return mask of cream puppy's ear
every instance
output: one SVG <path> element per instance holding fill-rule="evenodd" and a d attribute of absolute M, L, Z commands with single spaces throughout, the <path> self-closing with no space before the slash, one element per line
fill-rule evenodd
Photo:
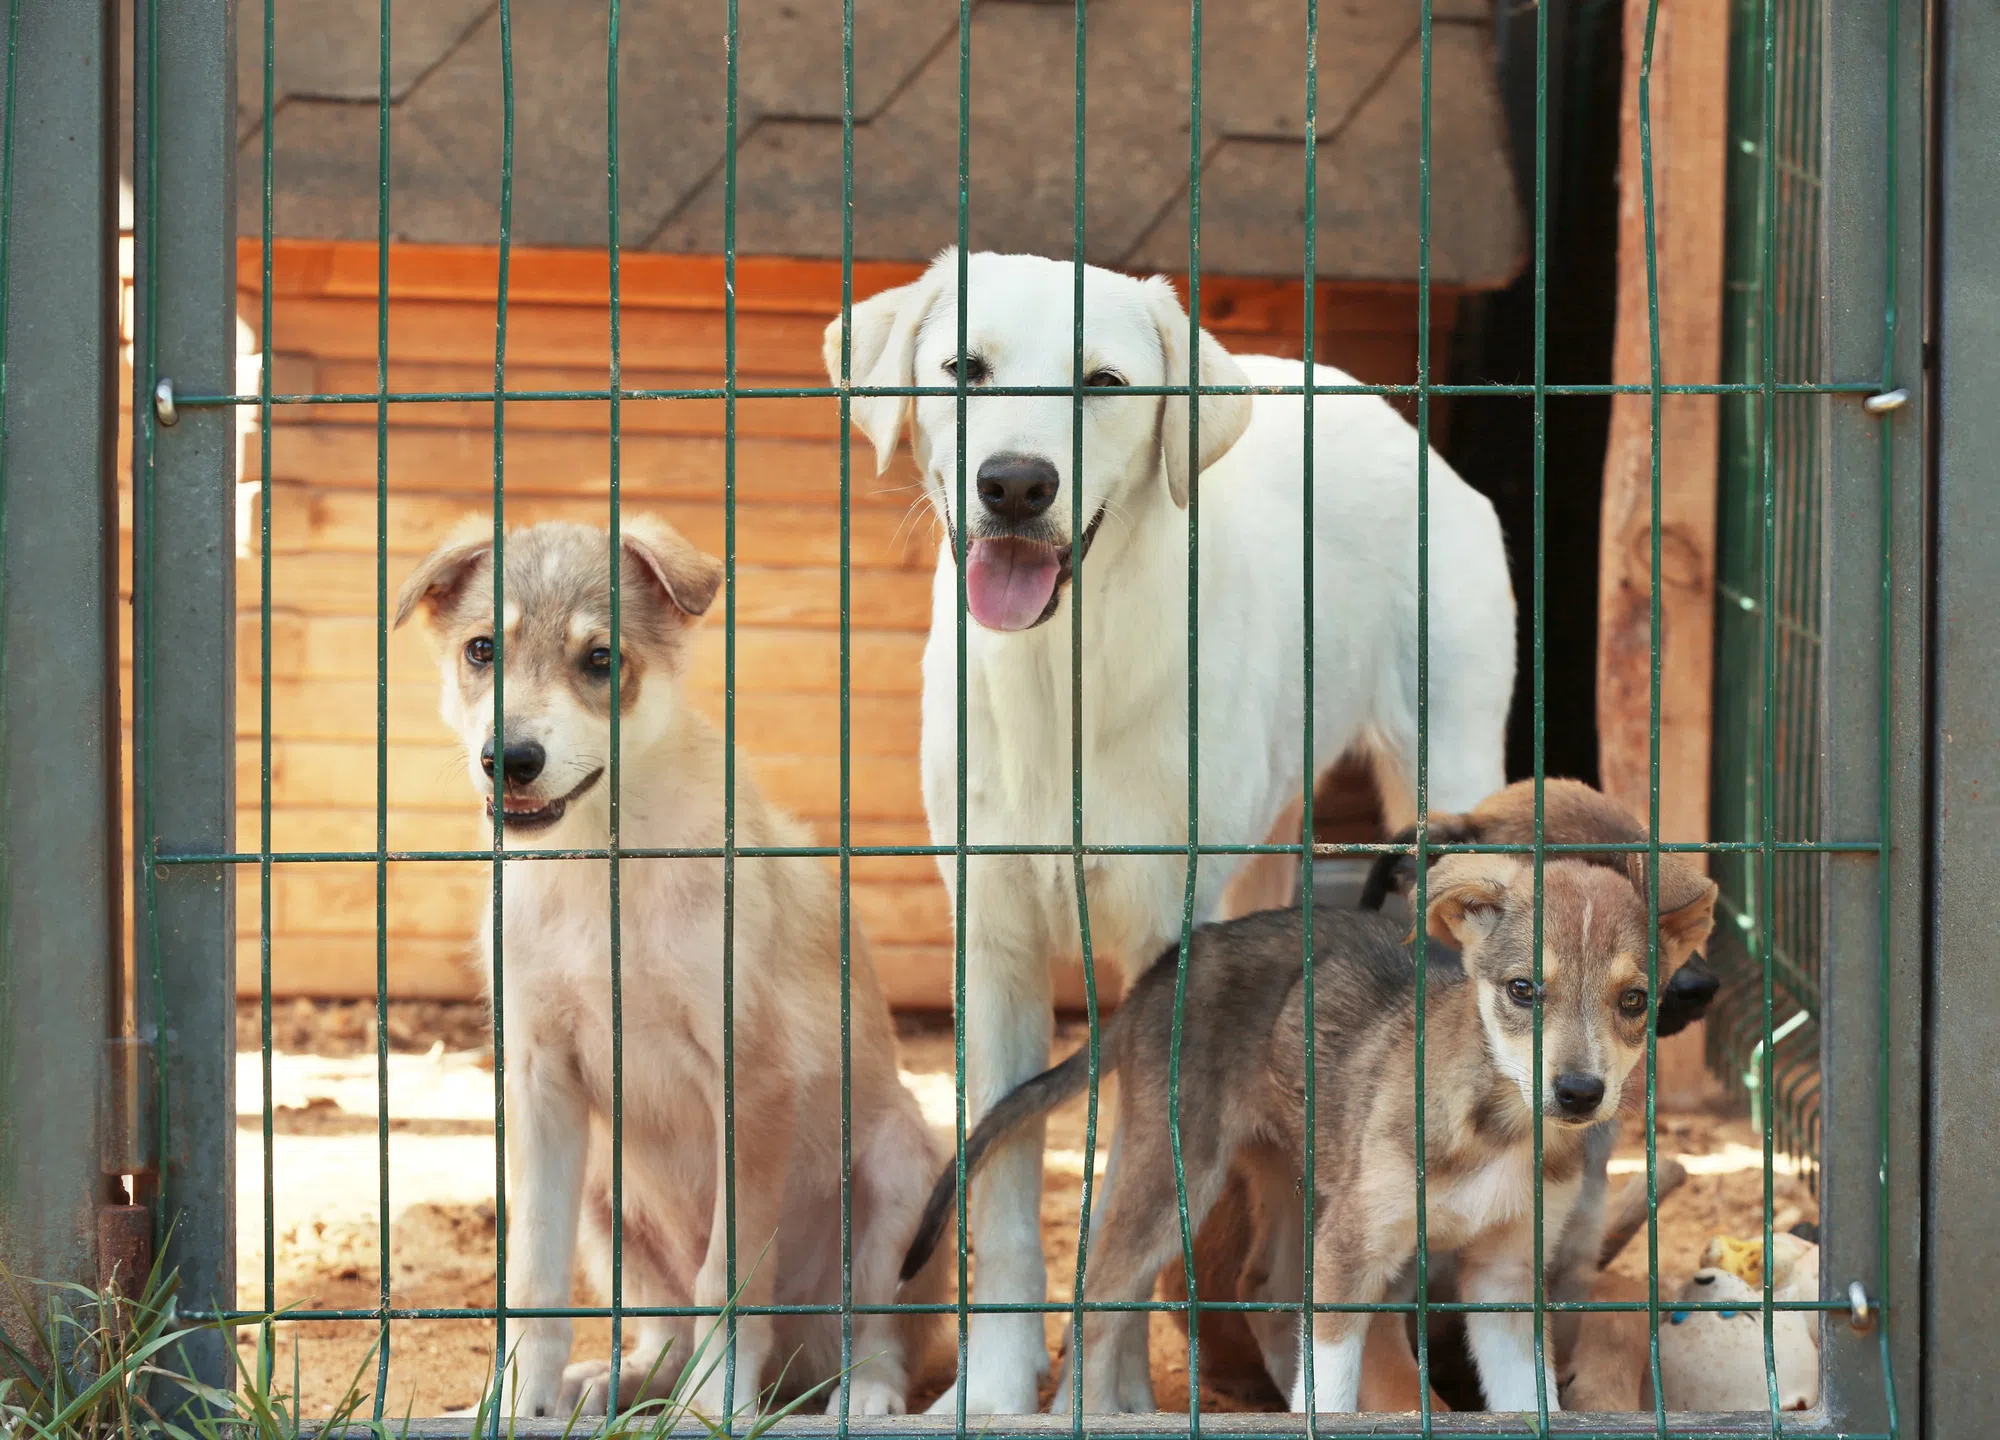
<path fill-rule="evenodd" d="M 493 522 L 488 518 L 470 514 L 458 523 L 442 543 L 408 576 L 399 591 L 391 628 L 402 626 L 421 605 L 433 622 L 452 607 L 477 565 L 489 559 L 493 543 Z"/>
<path fill-rule="evenodd" d="M 625 518 L 620 535 L 622 550 L 658 586 L 672 606 L 690 620 L 698 619 L 711 608 L 725 575 L 723 562 L 696 547 L 671 525 L 655 517 L 636 515 Z"/>
<path fill-rule="evenodd" d="M 1246 394 L 1201 394 L 1197 463 L 1190 467 L 1188 456 L 1189 398 L 1184 395 L 1164 397 L 1160 414 L 1160 447 L 1170 495 L 1177 507 L 1186 508 L 1193 480 L 1231 449 L 1247 429 L 1252 414 L 1252 397 Z M 1166 278 L 1157 276 L 1146 280 L 1165 364 L 1164 385 L 1186 385 L 1189 381 L 1189 318 Z M 1199 387 L 1248 387 L 1248 377 L 1223 346 L 1204 330 L 1199 335 Z"/>
<path fill-rule="evenodd" d="M 852 335 L 848 369 L 850 384 L 859 387 L 914 386 L 914 352 L 919 331 L 941 289 L 945 272 L 955 267 L 956 250 L 947 249 L 917 281 L 876 294 L 852 307 Z M 887 469 L 914 403 L 911 396 L 857 396 L 850 402 L 851 423 L 871 441 L 875 451 L 878 474 Z M 825 328 L 822 357 L 831 383 L 841 384 L 842 321 L 838 316 Z"/>

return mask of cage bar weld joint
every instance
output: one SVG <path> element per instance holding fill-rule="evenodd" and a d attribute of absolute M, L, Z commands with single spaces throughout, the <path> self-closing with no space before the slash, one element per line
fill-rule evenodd
<path fill-rule="evenodd" d="M 1890 413 L 1900 408 L 1907 403 L 1909 396 L 1907 390 L 1900 387 L 1868 396 L 1863 402 L 1864 408 L 1870 415 L 1882 415 Z"/>
<path fill-rule="evenodd" d="M 178 417 L 175 382 L 170 378 L 162 377 L 155 385 L 153 395 L 155 413 L 159 424 L 166 427 L 177 425 Z"/>

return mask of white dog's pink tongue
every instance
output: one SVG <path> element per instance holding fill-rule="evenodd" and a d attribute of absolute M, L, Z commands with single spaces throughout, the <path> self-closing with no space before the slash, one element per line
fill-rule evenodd
<path fill-rule="evenodd" d="M 974 540 L 969 550 L 966 577 L 967 607 L 975 620 L 988 629 L 1006 631 L 1026 629 L 1036 623 L 1047 609 L 1058 578 L 1059 566 L 1055 547 L 1017 539 Z"/>

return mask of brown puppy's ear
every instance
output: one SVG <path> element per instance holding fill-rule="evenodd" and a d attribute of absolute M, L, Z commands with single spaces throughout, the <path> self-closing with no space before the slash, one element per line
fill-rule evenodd
<path fill-rule="evenodd" d="M 490 557 L 493 538 L 492 520 L 472 514 L 458 523 L 446 538 L 406 579 L 398 594 L 391 628 L 401 627 L 420 605 L 425 606 L 432 621 L 451 607 L 478 563 Z"/>
<path fill-rule="evenodd" d="M 1500 855 L 1449 855 L 1438 861 L 1430 870 L 1427 885 L 1427 927 L 1431 937 L 1463 950 L 1471 941 L 1489 936 L 1500 919 L 1510 887 L 1523 868 L 1515 857 Z"/>
<path fill-rule="evenodd" d="M 700 618 L 711 607 L 724 578 L 724 563 L 696 548 L 668 523 L 647 516 L 633 516 L 622 522 L 621 543 L 627 557 L 637 562 L 660 588 L 668 601 L 690 619 Z"/>
<path fill-rule="evenodd" d="M 1714 881 L 1699 876 L 1699 889 L 1695 896 L 1669 912 L 1666 907 L 1666 868 L 1662 867 L 1662 912 L 1659 918 L 1659 930 L 1663 953 L 1673 969 L 1677 969 L 1708 936 L 1713 926 L 1714 907 L 1719 892 Z"/>

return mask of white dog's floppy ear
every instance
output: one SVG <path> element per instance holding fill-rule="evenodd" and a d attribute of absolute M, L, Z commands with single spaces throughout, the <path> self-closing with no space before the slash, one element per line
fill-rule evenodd
<path fill-rule="evenodd" d="M 1247 394 L 1202 394 L 1200 402 L 1198 463 L 1190 467 L 1188 459 L 1189 408 L 1187 396 L 1165 396 L 1160 415 L 1160 446 L 1170 494 L 1176 506 L 1186 508 L 1192 482 L 1240 439 L 1251 419 L 1252 398 Z M 1189 376 L 1188 317 L 1167 280 L 1155 276 L 1151 281 L 1154 313 L 1165 363 L 1164 385 L 1187 385 Z M 1200 332 L 1199 385 L 1204 386 L 1248 386 L 1248 376 L 1220 344 L 1204 330 Z"/>
<path fill-rule="evenodd" d="M 626 557 L 638 563 L 660 587 L 668 601 L 690 619 L 700 618 L 711 607 L 725 576 L 723 562 L 697 548 L 667 522 L 650 516 L 634 515 L 624 520 L 619 538 Z"/>
<path fill-rule="evenodd" d="M 475 515 L 462 519 L 442 543 L 409 576 L 399 591 L 391 628 L 401 627 L 420 605 L 426 606 L 433 619 L 454 601 L 477 563 L 491 556 L 494 526 L 490 519 Z"/>
<path fill-rule="evenodd" d="M 947 250 L 917 281 L 879 293 L 852 307 L 853 328 L 849 372 L 852 385 L 867 387 L 914 386 L 914 353 L 917 334 L 939 290 L 941 269 L 954 260 L 954 251 Z M 910 396 L 856 397 L 850 403 L 851 421 L 874 445 L 878 475 L 887 469 L 914 401 Z M 823 359 L 831 384 L 840 384 L 842 323 L 837 316 L 824 331 Z"/>

